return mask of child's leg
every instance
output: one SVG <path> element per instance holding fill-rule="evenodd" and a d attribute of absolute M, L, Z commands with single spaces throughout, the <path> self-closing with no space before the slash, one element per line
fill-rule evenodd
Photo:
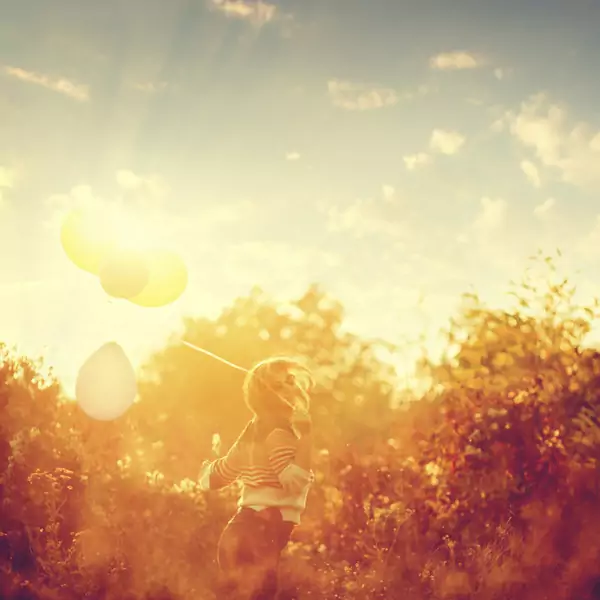
<path fill-rule="evenodd" d="M 265 511 L 258 513 L 249 508 L 238 513 L 228 524 L 219 540 L 218 558 L 222 579 L 221 593 L 223 598 L 230 600 L 237 597 L 252 600 L 271 600 L 275 598 L 278 586 L 277 577 L 280 554 L 289 540 L 294 525 L 282 521 L 278 510 L 276 516 Z"/>

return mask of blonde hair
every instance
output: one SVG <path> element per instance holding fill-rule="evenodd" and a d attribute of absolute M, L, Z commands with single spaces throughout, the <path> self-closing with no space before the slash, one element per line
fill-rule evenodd
<path fill-rule="evenodd" d="M 309 394 L 314 385 L 314 381 L 309 369 L 301 360 L 286 357 L 272 357 L 258 363 L 248 371 L 243 386 L 245 402 L 250 410 L 258 417 L 279 415 L 291 412 L 300 402 L 306 411 L 309 407 Z"/>

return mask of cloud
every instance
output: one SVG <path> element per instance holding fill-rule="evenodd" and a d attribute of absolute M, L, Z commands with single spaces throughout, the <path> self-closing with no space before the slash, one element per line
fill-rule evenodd
<path fill-rule="evenodd" d="M 511 228 L 509 235 L 507 229 L 509 205 L 504 198 L 481 197 L 479 207 L 467 232 L 466 240 L 470 244 L 465 246 L 465 238 L 456 239 L 462 248 L 463 258 L 476 271 L 472 271 L 469 283 L 482 276 L 482 267 L 486 271 L 498 270 L 498 274 L 502 273 L 502 277 L 514 277 L 516 273 L 522 271 L 524 259 L 533 251 L 532 246 L 536 242 L 529 232 L 523 234 L 522 230 Z"/>
<path fill-rule="evenodd" d="M 555 198 L 548 198 L 542 203 L 538 205 L 534 209 L 534 214 L 537 218 L 542 219 L 546 218 L 551 212 L 554 208 L 556 204 Z"/>
<path fill-rule="evenodd" d="M 143 178 L 140 177 L 133 173 L 132 171 L 123 169 L 124 170 L 118 170 L 116 174 L 116 179 L 119 186 L 126 190 L 133 190 L 138 189 L 142 186 L 144 182 Z"/>
<path fill-rule="evenodd" d="M 235 220 L 231 215 L 231 207 L 227 205 L 214 205 L 207 208 L 201 207 L 190 216 L 179 215 L 163 206 L 159 198 L 143 187 L 133 188 L 137 176 L 130 172 L 120 171 L 121 182 L 131 186 L 130 191 L 134 195 L 102 197 L 89 185 L 85 184 L 74 186 L 68 192 L 49 196 L 44 202 L 50 214 L 44 218 L 43 224 L 46 229 L 55 230 L 60 227 L 66 215 L 73 210 L 82 210 L 98 219 L 99 228 L 107 227 L 111 229 L 116 224 L 118 235 L 126 233 L 129 241 L 138 241 L 143 244 L 159 244 L 163 242 L 178 245 L 182 232 L 193 232 L 197 234 L 205 229 L 209 230 L 214 225 Z M 139 177 L 140 186 L 145 185 L 146 179 Z"/>
<path fill-rule="evenodd" d="M 290 152 L 286 153 L 286 160 L 291 161 L 296 161 L 300 159 L 301 157 L 300 153 L 293 151 L 294 152 Z"/>
<path fill-rule="evenodd" d="M 237 294 L 244 293 L 247 289 L 258 285 L 264 290 L 280 298 L 291 295 L 295 296 L 304 292 L 309 284 L 315 280 L 320 281 L 328 279 L 342 264 L 343 258 L 334 252 L 325 251 L 305 244 L 299 245 L 287 242 L 265 241 L 246 241 L 224 247 L 219 264 L 207 265 L 205 269 L 215 269 L 215 276 L 230 289 L 234 286 Z"/>
<path fill-rule="evenodd" d="M 424 152 L 420 152 L 415 154 L 411 155 L 404 156 L 403 158 L 406 168 L 411 171 L 423 166 L 430 164 L 432 160 L 431 156 Z"/>
<path fill-rule="evenodd" d="M 506 219 L 507 207 L 507 202 L 503 199 L 494 199 L 484 196 L 481 200 L 481 209 L 474 222 L 474 227 L 476 231 L 483 234 L 487 234 L 500 228 L 504 225 Z"/>
<path fill-rule="evenodd" d="M 513 69 L 511 68 L 507 68 L 497 67 L 499 68 L 495 68 L 493 72 L 495 77 L 498 81 L 502 81 L 509 77 L 513 73 Z"/>
<path fill-rule="evenodd" d="M 348 110 L 356 110 L 360 111 L 377 109 L 395 105 L 399 100 L 399 96 L 396 91 L 390 88 L 368 86 L 363 84 L 337 80 L 330 80 L 328 83 L 328 94 L 334 106 Z"/>
<path fill-rule="evenodd" d="M 503 120 L 510 132 L 521 144 L 530 149 L 542 164 L 555 170 L 562 181 L 585 188 L 597 189 L 600 184 L 600 131 L 593 129 L 589 124 L 582 122 L 575 122 L 570 119 L 565 107 L 557 104 L 551 103 L 545 94 L 537 94 L 521 104 L 519 111 L 506 113 Z M 500 126 L 496 125 L 496 131 L 500 130 Z"/>
<path fill-rule="evenodd" d="M 506 122 L 504 118 L 497 118 L 491 123 L 490 127 L 491 131 L 497 134 L 501 133 L 506 130 Z"/>
<path fill-rule="evenodd" d="M 432 133 L 430 140 L 430 148 L 433 150 L 446 155 L 452 155 L 457 153 L 461 149 L 467 139 L 459 132 L 439 129 L 435 129 Z"/>
<path fill-rule="evenodd" d="M 64 78 L 53 79 L 46 75 L 39 74 L 14 67 L 6 66 L 3 71 L 9 76 L 25 82 L 41 86 L 47 89 L 66 96 L 76 101 L 83 102 L 89 100 L 89 87 L 84 85 L 73 82 L 68 79 Z"/>
<path fill-rule="evenodd" d="M 192 217 L 178 216 L 157 202 L 150 192 L 153 188 L 156 194 L 165 193 L 166 187 L 157 177 L 141 177 L 128 170 L 121 170 L 116 173 L 119 184 L 127 192 L 140 192 L 139 197 L 135 196 L 132 202 L 128 196 L 117 198 L 103 198 L 96 194 L 90 185 L 76 185 L 67 193 L 50 195 L 45 204 L 54 211 L 52 226 L 62 219 L 65 213 L 74 209 L 92 210 L 100 213 L 125 214 L 165 229 L 178 230 L 186 230 L 194 232 L 209 231 L 216 225 L 238 222 L 247 222 L 256 211 L 255 203 L 247 200 L 231 203 L 214 203 L 209 205 L 201 204 L 194 212 Z"/>
<path fill-rule="evenodd" d="M 390 185 L 384 184 L 382 187 L 382 192 L 384 200 L 388 202 L 392 202 L 394 200 L 396 192 L 394 187 Z"/>
<path fill-rule="evenodd" d="M 115 172 L 116 180 L 118 185 L 125 190 L 133 191 L 136 190 L 145 189 L 158 195 L 163 195 L 166 191 L 166 185 L 162 182 L 158 176 L 140 176 L 127 169 L 122 169 Z"/>
<path fill-rule="evenodd" d="M 91 185 L 82 184 L 72 187 L 68 193 L 53 194 L 46 198 L 44 203 L 50 210 L 50 216 L 43 221 L 44 227 L 48 229 L 55 229 L 59 228 L 66 214 L 73 210 L 82 210 L 96 212 L 100 214 L 113 209 L 114 203 L 108 203 L 93 193 Z"/>
<path fill-rule="evenodd" d="M 133 201 L 139 206 L 145 208 L 158 207 L 168 192 L 168 187 L 164 181 L 156 175 L 148 176 L 140 176 L 127 169 L 122 169 L 117 171 L 115 175 L 118 186 L 128 195 L 128 200 Z"/>
<path fill-rule="evenodd" d="M 277 8 L 275 5 L 259 0 L 209 0 L 212 7 L 228 17 L 246 20 L 256 25 L 261 26 L 271 21 L 275 18 Z"/>
<path fill-rule="evenodd" d="M 98 213 L 110 213 L 114 211 L 120 211 L 125 204 L 122 200 L 103 198 L 96 194 L 90 185 L 84 184 L 74 186 L 68 193 L 55 194 L 51 195 L 46 199 L 45 203 L 53 212 L 51 220 L 49 224 L 52 228 L 57 222 L 62 220 L 64 214 L 72 210 L 85 210 L 98 211 Z M 121 177 L 124 178 L 126 172 L 131 178 L 128 183 L 133 191 L 135 181 L 132 172 L 120 171 Z"/>
<path fill-rule="evenodd" d="M 389 201 L 384 203 L 371 199 L 357 199 L 352 205 L 344 207 L 320 205 L 319 209 L 327 215 L 327 226 L 329 231 L 333 233 L 347 232 L 352 234 L 354 238 L 361 239 L 372 235 L 379 236 L 388 236 L 392 238 L 400 238 L 406 236 L 407 228 L 405 223 L 398 221 L 390 211 L 391 205 Z"/>
<path fill-rule="evenodd" d="M 429 61 L 430 67 L 437 70 L 460 70 L 475 69 L 482 66 L 486 63 L 482 58 L 470 53 L 463 51 L 452 51 L 454 52 L 441 53 L 431 57 Z"/>
<path fill-rule="evenodd" d="M 539 171 L 535 164 L 528 160 L 523 160 L 520 164 L 521 169 L 527 178 L 535 188 L 541 188 L 541 181 Z"/>
<path fill-rule="evenodd" d="M 561 151 L 564 140 L 563 134 L 565 126 L 566 116 L 562 108 L 556 105 L 549 105 L 544 95 L 537 95 L 522 104 L 519 113 L 507 113 L 506 117 L 512 133 L 525 145 L 533 149 L 540 160 L 546 165 L 555 166 L 559 164 Z"/>
<path fill-rule="evenodd" d="M 72 209 L 93 209 L 98 208 L 102 203 L 93 193 L 91 186 L 87 185 L 79 185 L 73 187 L 68 194 L 53 194 L 46 200 L 46 204 L 53 209 L 60 213 Z"/>

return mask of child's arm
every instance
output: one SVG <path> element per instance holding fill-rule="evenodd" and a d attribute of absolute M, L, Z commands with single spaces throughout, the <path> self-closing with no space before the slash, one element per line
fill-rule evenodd
<path fill-rule="evenodd" d="M 200 486 L 202 490 L 217 490 L 228 486 L 235 482 L 242 472 L 236 464 L 236 456 L 238 448 L 237 443 L 229 450 L 227 455 L 212 462 L 204 462 L 200 476 Z"/>
<path fill-rule="evenodd" d="M 308 484 L 314 482 L 314 474 L 310 471 L 311 463 L 311 437 L 308 433 L 299 439 L 289 431 L 282 429 L 275 429 L 268 437 L 266 441 L 270 464 L 276 473 L 283 487 L 293 493 L 299 492 Z"/>
<path fill-rule="evenodd" d="M 311 452 L 312 454 L 312 434 L 309 433 L 302 436 L 297 442 L 296 461 L 295 461 L 299 466 L 307 471 L 311 469 L 312 461 Z"/>

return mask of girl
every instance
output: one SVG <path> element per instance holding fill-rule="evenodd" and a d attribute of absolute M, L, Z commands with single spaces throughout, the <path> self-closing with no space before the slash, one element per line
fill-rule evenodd
<path fill-rule="evenodd" d="M 285 358 L 272 358 L 258 364 L 248 372 L 244 384 L 244 398 L 254 416 L 225 457 L 203 465 L 200 484 L 203 489 L 219 489 L 241 480 L 241 492 L 237 512 L 227 525 L 221 536 L 218 547 L 218 562 L 223 582 L 221 594 L 230 600 L 239 597 L 251 600 L 273 600 L 277 593 L 277 576 L 280 554 L 287 544 L 294 527 L 299 524 L 301 515 L 306 505 L 308 490 L 314 479 L 310 466 L 311 432 L 308 394 L 313 385 L 311 374 L 296 361 Z M 307 381 L 302 381 L 301 375 L 307 376 Z"/>

